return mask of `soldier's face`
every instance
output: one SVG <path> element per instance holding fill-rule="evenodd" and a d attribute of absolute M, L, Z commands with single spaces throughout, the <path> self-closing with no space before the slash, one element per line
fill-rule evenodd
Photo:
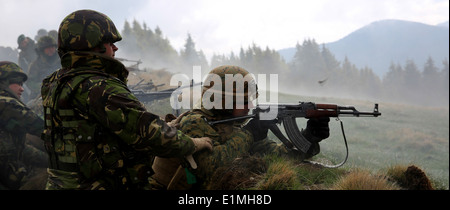
<path fill-rule="evenodd" d="M 25 48 L 28 44 L 29 41 L 26 37 L 20 44 L 20 45 L 21 48 Z"/>
<path fill-rule="evenodd" d="M 9 85 L 9 87 L 13 93 L 15 93 L 20 99 L 23 91 L 24 91 L 24 87 L 23 89 L 22 85 L 23 84 L 13 83 Z"/>
<path fill-rule="evenodd" d="M 50 57 L 53 56 L 56 52 L 56 48 L 54 47 L 48 47 L 44 49 L 44 53 L 48 56 Z"/>
<path fill-rule="evenodd" d="M 243 109 L 238 109 L 234 108 L 232 113 L 233 117 L 237 117 L 244 116 L 248 115 L 249 109 L 249 108 L 248 104 L 245 104 Z"/>
<path fill-rule="evenodd" d="M 104 48 L 105 46 L 106 52 L 104 54 L 107 56 L 114 58 L 115 56 L 115 52 L 119 49 L 113 44 L 115 43 L 104 43 Z"/>

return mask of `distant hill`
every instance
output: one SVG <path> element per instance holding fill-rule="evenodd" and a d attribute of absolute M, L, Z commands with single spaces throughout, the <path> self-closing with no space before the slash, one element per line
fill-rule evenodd
<path fill-rule="evenodd" d="M 421 70 L 429 55 L 433 58 L 436 66 L 440 68 L 443 60 L 449 58 L 449 34 L 448 21 L 435 26 L 414 22 L 398 20 L 383 20 L 374 22 L 351 33 L 345 37 L 335 42 L 324 44 L 336 57 L 339 61 L 343 61 L 346 55 L 353 64 L 360 68 L 367 66 L 371 68 L 377 75 L 382 76 L 388 71 L 391 62 L 398 63 L 404 65 L 407 59 L 412 59 Z M 295 54 L 296 48 L 281 49 L 279 52 L 288 63 L 292 59 Z"/>
<path fill-rule="evenodd" d="M 448 21 L 441 23 L 436 26 L 442 27 L 446 27 L 448 30 L 449 26 L 449 21 Z"/>

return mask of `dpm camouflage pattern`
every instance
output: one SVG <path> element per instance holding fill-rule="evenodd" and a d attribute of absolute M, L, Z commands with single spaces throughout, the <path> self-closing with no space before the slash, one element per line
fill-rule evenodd
<path fill-rule="evenodd" d="M 23 81 L 24 83 L 27 79 L 28 78 L 24 71 L 16 64 L 12 62 L 8 61 L 1 61 L 0 64 L 0 80 L 6 80 L 11 77 L 19 76 L 23 77 Z"/>
<path fill-rule="evenodd" d="M 128 73 L 123 64 L 116 60 L 94 52 L 68 52 L 62 58 L 62 68 L 44 80 L 42 88 L 42 92 L 46 123 L 43 137 L 46 142 L 50 157 L 50 163 L 48 189 L 143 189 L 148 182 L 147 177 L 151 175 L 151 162 L 153 155 L 165 157 L 183 157 L 193 153 L 194 145 L 191 139 L 174 128 L 167 125 L 157 116 L 146 111 L 144 105 L 138 101 L 126 86 L 126 80 Z"/>
<path fill-rule="evenodd" d="M 24 105 L 15 95 L 1 87 L 0 88 L 0 171 L 0 188 L 11 189 L 18 189 L 22 183 L 23 179 L 27 176 L 33 167 L 41 167 L 46 165 L 48 156 L 45 153 L 25 143 L 27 133 L 34 135 L 39 136 L 43 129 L 44 125 L 44 121 Z"/>
<path fill-rule="evenodd" d="M 70 14 L 61 22 L 58 33 L 58 50 L 61 55 L 69 51 L 88 51 L 104 43 L 113 43 L 121 40 L 122 38 L 119 32 L 110 18 L 104 14 L 93 10 L 79 10 Z"/>
<path fill-rule="evenodd" d="M 194 138 L 199 137 L 210 137 L 213 141 L 213 151 L 201 151 L 193 155 L 198 167 L 197 169 L 189 169 L 196 177 L 197 183 L 194 187 L 196 188 L 205 189 L 212 175 L 217 168 L 224 166 L 230 163 L 236 158 L 241 157 L 247 154 L 253 142 L 250 132 L 232 124 L 222 124 L 211 127 L 204 119 L 205 117 L 211 120 L 216 120 L 220 119 L 218 115 L 206 109 L 199 110 L 195 110 L 185 115 L 180 122 L 180 130 L 186 134 Z M 164 179 L 164 177 L 172 177 L 176 174 L 157 174 L 167 172 L 171 173 L 176 171 L 178 167 L 176 164 L 171 166 L 175 168 L 169 169 L 165 168 L 164 170 L 158 171 L 154 166 L 155 174 L 152 178 L 156 179 L 156 183 L 165 184 L 163 180 L 157 180 L 160 179 Z M 183 179 L 179 179 L 179 182 L 186 182 L 186 175 L 185 170 L 181 171 Z M 185 187 L 186 183 L 176 183 L 175 186 Z M 168 160 L 167 162 L 173 162 L 173 160 Z"/>
<path fill-rule="evenodd" d="M 30 133 L 39 137 L 43 129 L 44 121 L 28 108 L 19 100 L 13 96 L 7 91 L 0 89 L 0 122 L 1 128 L 13 133 L 21 134 Z"/>

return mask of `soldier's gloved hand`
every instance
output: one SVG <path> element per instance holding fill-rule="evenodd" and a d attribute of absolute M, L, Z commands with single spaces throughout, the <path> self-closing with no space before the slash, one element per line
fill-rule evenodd
<path fill-rule="evenodd" d="M 271 121 L 265 121 L 254 119 L 252 119 L 242 128 L 246 129 L 252 133 L 254 141 L 255 142 L 260 141 L 266 138 L 267 136 L 267 135 Z"/>
<path fill-rule="evenodd" d="M 208 137 L 203 137 L 199 138 L 191 138 L 195 146 L 195 148 L 194 153 L 200 151 L 204 149 L 208 149 L 208 150 L 212 151 L 212 140 Z"/>
<path fill-rule="evenodd" d="M 306 138 L 312 143 L 317 143 L 329 137 L 329 124 L 330 118 L 328 117 L 324 117 L 320 118 L 313 118 L 308 120 L 307 123 L 307 128 L 302 131 L 302 135 Z"/>

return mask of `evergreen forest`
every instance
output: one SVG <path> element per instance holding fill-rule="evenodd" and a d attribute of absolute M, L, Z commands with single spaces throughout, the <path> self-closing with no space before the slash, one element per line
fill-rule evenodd
<path fill-rule="evenodd" d="M 269 46 L 261 47 L 254 43 L 249 46 L 240 48 L 239 55 L 232 52 L 228 54 L 214 54 L 209 62 L 201 49 L 196 49 L 195 40 L 188 34 L 183 48 L 178 51 L 170 44 L 170 40 L 164 36 L 160 28 L 151 29 L 145 24 L 141 24 L 135 20 L 131 23 L 126 21 L 122 31 L 123 40 L 117 44 L 121 50 L 121 55 L 131 59 L 141 59 L 144 67 L 150 69 L 164 69 L 176 73 L 190 73 L 193 66 L 201 66 L 204 74 L 216 67 L 222 65 L 239 65 L 254 74 L 278 74 L 279 91 L 299 95 L 305 95 L 325 97 L 340 97 L 379 101 L 387 101 L 397 103 L 409 103 L 428 106 L 449 106 L 449 71 L 448 60 L 436 61 L 430 56 L 425 64 L 416 64 L 414 60 L 409 60 L 405 63 L 391 63 L 388 73 L 381 78 L 375 74 L 369 66 L 358 68 L 347 58 L 342 61 L 337 60 L 331 51 L 323 45 L 319 45 L 314 39 L 307 39 L 296 45 L 296 53 L 292 61 L 286 62 L 277 51 L 269 48 Z M 443 69 L 436 68 L 436 62 L 442 62 Z"/>

